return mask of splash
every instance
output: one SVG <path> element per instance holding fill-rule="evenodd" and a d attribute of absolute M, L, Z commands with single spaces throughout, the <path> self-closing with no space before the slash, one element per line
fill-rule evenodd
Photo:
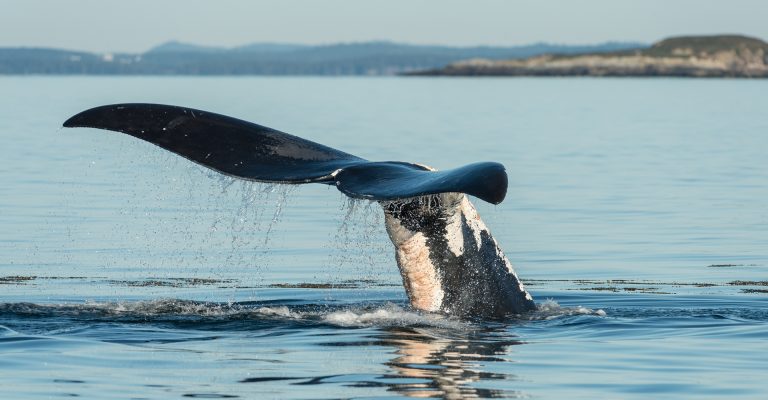
<path fill-rule="evenodd" d="M 427 313 L 411 311 L 406 310 L 394 304 L 388 304 L 384 306 L 371 309 L 347 309 L 328 313 L 322 316 L 323 320 L 328 323 L 344 327 L 368 327 L 372 326 L 381 327 L 403 327 L 424 326 L 444 328 L 460 330 L 466 330 L 471 326 L 466 322 L 439 314 Z"/>
<path fill-rule="evenodd" d="M 581 306 L 573 307 L 564 307 L 560 305 L 553 299 L 548 299 L 537 305 L 537 309 L 529 314 L 524 315 L 524 317 L 530 320 L 549 320 L 567 316 L 582 315 L 588 315 L 604 317 L 608 314 L 602 309 L 595 310 Z"/>
<path fill-rule="evenodd" d="M 471 330 L 473 325 L 468 322 L 438 314 L 425 313 L 407 309 L 392 303 L 364 306 L 330 306 L 323 304 L 306 304 L 302 305 L 200 302 L 174 299 L 158 299 L 160 300 L 125 302 L 88 302 L 77 304 L 0 303 L 0 316 L 32 317 L 50 319 L 60 318 L 101 319 L 112 321 L 116 318 L 140 319 L 144 322 L 159 322 L 182 319 L 186 321 L 211 322 L 221 323 L 228 322 L 235 322 L 250 326 L 258 326 L 257 322 L 276 324 L 289 324 L 299 322 L 308 326 L 317 325 L 330 325 L 348 328 L 373 327 L 430 327 L 464 331 Z"/>
<path fill-rule="evenodd" d="M 468 322 L 438 314 L 426 313 L 409 310 L 392 303 L 387 303 L 382 305 L 365 307 L 359 306 L 346 307 L 339 309 L 329 309 L 325 306 L 321 309 L 302 307 L 291 308 L 287 306 L 270 306 L 258 307 L 250 313 L 251 317 L 256 318 L 266 317 L 328 324 L 341 327 L 376 327 L 380 328 L 395 327 L 431 327 L 465 331 L 472 327 Z"/>
<path fill-rule="evenodd" d="M 282 318 L 295 319 L 302 319 L 304 316 L 304 314 L 300 312 L 295 312 L 291 310 L 286 306 L 267 306 L 265 307 L 260 307 L 254 310 L 252 314 L 258 316 L 278 317 Z"/>

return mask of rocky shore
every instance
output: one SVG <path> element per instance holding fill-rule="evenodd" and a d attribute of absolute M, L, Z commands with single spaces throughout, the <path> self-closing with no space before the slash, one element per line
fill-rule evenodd
<path fill-rule="evenodd" d="M 733 35 L 722 35 L 718 36 L 700 36 L 678 37 L 662 40 L 645 49 L 629 50 L 606 53 L 567 55 L 550 54 L 525 59 L 503 60 L 472 59 L 451 64 L 443 68 L 417 72 L 408 75 L 437 76 L 625 76 L 723 77 L 744 78 L 768 78 L 768 43 L 758 39 Z"/>

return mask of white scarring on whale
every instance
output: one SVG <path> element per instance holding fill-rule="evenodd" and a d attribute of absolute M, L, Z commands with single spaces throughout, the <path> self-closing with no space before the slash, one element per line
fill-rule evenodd
<path fill-rule="evenodd" d="M 397 262 L 410 303 L 416 309 L 433 312 L 443 312 L 454 315 L 496 317 L 520 313 L 535 309 L 533 299 L 517 276 L 511 264 L 465 194 L 457 193 L 443 193 L 408 200 L 383 203 L 386 230 L 395 247 Z"/>

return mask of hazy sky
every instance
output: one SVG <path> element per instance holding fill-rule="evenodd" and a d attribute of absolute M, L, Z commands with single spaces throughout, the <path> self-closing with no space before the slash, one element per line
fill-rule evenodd
<path fill-rule="evenodd" d="M 543 41 L 556 43 L 583 44 L 614 40 L 652 42 L 671 35 L 694 34 L 738 33 L 768 39 L 768 0 L 506 0 L 324 0 L 226 0 L 212 1 L 190 0 L 0 0 L 0 47 L 17 46 L 40 46 L 97 51 L 141 52 L 171 39 L 207 45 L 232 46 L 256 42 L 323 43 L 380 40 L 427 44 L 470 45 L 516 45 Z"/>

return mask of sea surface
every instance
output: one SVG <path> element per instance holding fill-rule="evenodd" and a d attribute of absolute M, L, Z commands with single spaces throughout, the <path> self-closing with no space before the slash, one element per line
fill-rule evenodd
<path fill-rule="evenodd" d="M 4 399 L 81 398 L 106 399 L 237 398 L 385 398 L 389 397 L 583 399 L 768 399 L 768 80 L 535 78 L 73 77 L 0 77 L 0 396 Z M 60 128 L 64 119 L 89 107 L 118 102 L 152 102 L 183 105 L 230 115 L 298 135 L 371 160 L 404 160 L 446 169 L 477 161 L 503 162 L 510 176 L 510 191 L 501 206 L 472 200 L 539 305 L 538 311 L 501 321 L 462 320 L 409 309 L 378 204 L 351 200 L 325 185 L 279 186 L 228 179 L 135 138 L 107 131 Z"/>

